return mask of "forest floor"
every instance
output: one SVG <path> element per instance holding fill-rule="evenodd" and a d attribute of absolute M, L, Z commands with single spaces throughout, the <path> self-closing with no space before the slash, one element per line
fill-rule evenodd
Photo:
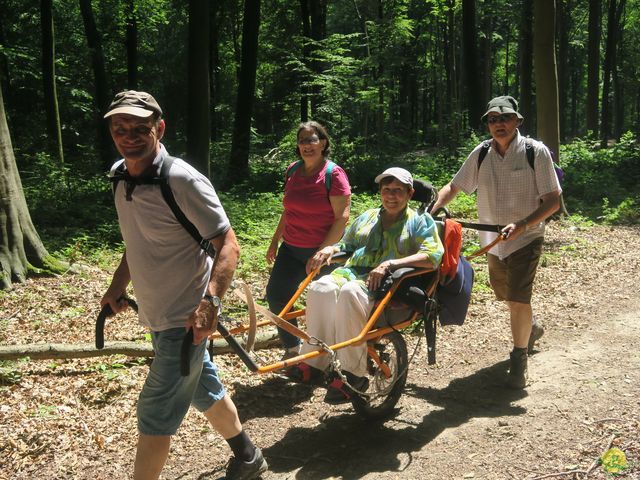
<path fill-rule="evenodd" d="M 506 309 L 486 288 L 486 264 L 475 262 L 478 288 L 464 326 L 439 329 L 436 366 L 427 366 L 424 341 L 410 367 L 407 386 L 391 419 L 366 423 L 349 407 L 323 404 L 324 389 L 291 384 L 279 375 L 251 375 L 233 354 L 215 356 L 224 380 L 239 410 L 246 430 L 262 449 L 270 467 L 263 479 L 558 479 L 611 478 L 597 459 L 612 446 L 624 451 L 629 466 L 619 477 L 640 480 L 640 295 L 637 280 L 640 269 L 640 227 L 573 226 L 563 222 L 550 223 L 534 294 L 534 309 L 547 330 L 529 360 L 529 386 L 518 392 L 501 386 L 511 345 Z M 4 362 L 0 364 L 0 479 L 128 479 L 135 453 L 136 429 L 135 406 L 150 360 L 113 356 L 87 359 Z M 0 297 L 0 345 L 92 342 L 98 303 L 110 277 L 108 272 L 93 266 L 81 274 L 29 280 Z M 222 479 L 229 448 L 196 411 L 191 410 L 174 439 L 162 479 Z M 130 312 L 108 321 L 107 340 L 142 340 L 145 333 Z M 257 352 L 266 361 L 279 358 L 280 352 L 275 349 Z M 410 355 L 420 335 L 406 335 Z M 256 293 L 265 285 L 255 281 Z"/>

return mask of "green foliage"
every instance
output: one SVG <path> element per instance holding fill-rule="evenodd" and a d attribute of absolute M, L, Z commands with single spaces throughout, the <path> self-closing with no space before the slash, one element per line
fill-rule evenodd
<path fill-rule="evenodd" d="M 629 132 L 623 135 L 619 142 L 606 149 L 601 148 L 599 142 L 589 139 L 578 139 L 561 147 L 561 160 L 565 175 L 563 186 L 565 200 L 570 211 L 574 211 L 591 218 L 600 218 L 611 223 L 637 223 L 640 216 L 640 148 L 633 134 Z"/>

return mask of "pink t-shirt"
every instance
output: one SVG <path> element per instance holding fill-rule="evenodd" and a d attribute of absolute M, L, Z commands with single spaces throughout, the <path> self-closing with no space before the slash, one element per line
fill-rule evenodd
<path fill-rule="evenodd" d="M 329 196 L 347 196 L 351 194 L 349 182 L 345 171 L 340 167 L 335 165 L 332 170 L 331 188 L 328 193 L 325 183 L 326 164 L 317 174 L 307 177 L 301 176 L 300 169 L 296 169 L 286 182 L 283 202 L 285 219 L 285 226 L 283 236 L 284 242 L 295 247 L 306 248 L 314 248 L 320 246 L 335 220 L 334 213 L 329 200 Z"/>

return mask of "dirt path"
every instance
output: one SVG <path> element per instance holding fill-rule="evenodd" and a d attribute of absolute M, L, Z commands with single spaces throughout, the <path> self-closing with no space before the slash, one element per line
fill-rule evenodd
<path fill-rule="evenodd" d="M 534 306 L 547 330 L 530 361 L 530 384 L 525 391 L 513 391 L 501 387 L 510 341 L 505 309 L 483 288 L 477 292 L 465 326 L 441 328 L 438 339 L 438 364 L 427 368 L 423 342 L 410 370 L 407 387 L 394 417 L 384 422 L 365 423 L 346 406 L 331 407 L 323 403 L 323 389 L 291 385 L 276 375 L 255 377 L 246 372 L 233 355 L 216 358 L 247 429 L 261 447 L 271 467 L 263 479 L 531 479 L 573 470 L 587 470 L 611 443 L 626 452 L 630 466 L 622 478 L 640 479 L 640 354 L 637 346 L 640 329 L 640 297 L 635 282 L 639 269 L 640 229 L 592 227 L 578 229 L 564 224 L 551 224 L 538 279 Z M 21 363 L 3 371 L 0 392 L 0 478 L 126 479 L 134 456 L 136 397 L 147 370 L 145 363 L 111 359 Z M 35 328 L 20 318 L 42 314 L 38 309 L 61 309 L 60 305 L 40 306 L 29 294 L 36 288 L 63 295 L 74 282 L 80 282 L 84 303 L 91 304 L 104 284 L 105 272 L 83 279 L 62 281 L 65 285 L 39 280 L 21 287 L 3 300 L 2 316 L 13 328 L 0 342 L 60 341 L 60 332 L 86 342 L 91 338 L 90 325 L 66 320 Z M 198 414 L 191 411 L 173 443 L 163 479 L 220 479 L 229 451 Z M 114 339 L 134 339 L 143 334 L 130 319 L 122 319 L 124 331 L 112 331 Z M 609 478 L 598 465 L 587 478 Z M 484 264 L 476 266 L 478 283 L 484 282 Z M 582 473 L 545 478 L 585 478 Z M 407 336 L 411 351 L 418 337 Z M 279 355 L 274 351 L 261 354 L 268 359 Z M 93 317 L 92 309 L 83 315 Z"/>

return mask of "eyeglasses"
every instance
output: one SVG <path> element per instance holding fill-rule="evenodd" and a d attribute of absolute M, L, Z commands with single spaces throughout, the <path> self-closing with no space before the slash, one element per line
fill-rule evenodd
<path fill-rule="evenodd" d="M 313 144 L 317 144 L 321 141 L 320 140 L 317 135 L 313 135 L 308 137 L 303 138 L 299 138 L 297 141 L 298 145 Z"/>
<path fill-rule="evenodd" d="M 490 124 L 499 123 L 504 123 L 508 122 L 513 118 L 516 116 L 514 114 L 510 114 L 504 113 L 506 114 L 502 114 L 493 116 L 488 116 L 486 120 L 486 123 Z"/>

